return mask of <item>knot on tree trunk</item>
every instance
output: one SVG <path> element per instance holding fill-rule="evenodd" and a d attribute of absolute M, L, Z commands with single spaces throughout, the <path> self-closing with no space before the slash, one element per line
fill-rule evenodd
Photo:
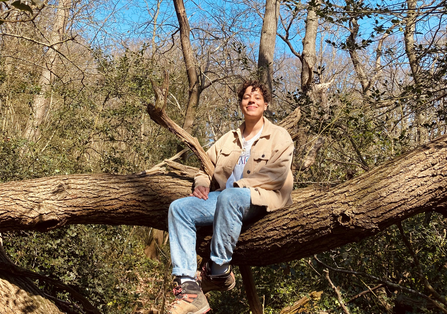
<path fill-rule="evenodd" d="M 359 218 L 356 217 L 358 213 L 354 208 L 342 208 L 336 209 L 333 213 L 334 219 L 338 225 L 344 228 L 351 229 L 359 229 L 363 232 L 368 230 L 374 232 L 376 232 L 379 228 L 377 224 L 373 222 L 370 218 L 365 219 L 365 215 L 362 214 Z"/>

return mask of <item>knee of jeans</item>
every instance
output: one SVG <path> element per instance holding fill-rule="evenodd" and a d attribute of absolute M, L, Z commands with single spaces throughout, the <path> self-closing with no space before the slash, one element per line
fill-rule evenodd
<path fill-rule="evenodd" d="M 250 198 L 249 189 L 247 195 L 241 190 L 237 189 L 224 189 L 219 195 L 217 199 L 217 207 L 228 208 L 232 207 L 234 206 L 239 207 L 240 205 L 245 206 L 248 201 L 248 206 L 250 203 Z M 229 206 L 224 206 L 226 205 L 231 205 Z"/>
<path fill-rule="evenodd" d="M 225 189 L 219 194 L 218 199 L 235 200 L 240 200 L 246 198 L 250 198 L 250 189 L 246 188 L 228 188 L 230 189 Z"/>
<path fill-rule="evenodd" d="M 168 218 L 171 219 L 181 216 L 182 212 L 181 206 L 179 206 L 179 200 L 175 200 L 170 204 L 168 214 Z"/>
<path fill-rule="evenodd" d="M 217 204 L 227 204 L 231 202 L 236 196 L 231 191 L 231 189 L 226 189 L 222 191 L 217 198 Z"/>

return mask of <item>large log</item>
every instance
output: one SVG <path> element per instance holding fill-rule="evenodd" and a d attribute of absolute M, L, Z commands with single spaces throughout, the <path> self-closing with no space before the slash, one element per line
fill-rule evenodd
<path fill-rule="evenodd" d="M 0 273 L 0 313 L 5 314 L 16 314 L 20 313 L 39 314 L 58 314 L 62 313 L 51 301 L 47 300 L 47 296 L 35 286 L 31 279 L 18 275 L 12 271 L 4 271 Z M 8 267 L 14 269 L 14 265 L 6 255 L 1 245 L 0 246 L 0 263 L 3 267 L 2 268 Z"/>
<path fill-rule="evenodd" d="M 396 223 L 419 213 L 429 211 L 446 212 L 447 186 L 447 136 L 443 136 L 429 144 L 416 149 L 345 183 L 330 189 L 316 186 L 293 191 L 294 204 L 269 214 L 246 228 L 240 238 L 232 261 L 239 265 L 265 265 L 293 260 L 328 250 L 371 236 Z M 175 199 L 190 194 L 192 182 L 190 176 L 183 176 L 177 172 L 158 172 L 154 174 L 118 175 L 101 174 L 60 176 L 17 182 L 9 182 L 0 185 L 0 231 L 21 230 L 49 230 L 68 224 L 113 224 L 145 225 L 166 231 L 166 217 L 169 204 Z M 205 254 L 208 249 L 207 241 L 201 241 L 199 253 Z"/>
<path fill-rule="evenodd" d="M 46 231 L 60 227 L 67 224 L 77 224 L 144 225 L 166 230 L 167 208 L 172 201 L 180 197 L 188 195 L 191 190 L 192 181 L 188 178 L 181 177 L 173 173 L 159 174 L 117 175 L 101 174 L 57 176 L 17 182 L 10 182 L 0 185 L 0 232 L 18 230 L 31 230 Z"/>
<path fill-rule="evenodd" d="M 392 160 L 358 177 L 348 181 L 331 189 L 322 189 L 315 187 L 293 191 L 294 205 L 269 215 L 252 225 L 241 235 L 235 253 L 234 263 L 238 264 L 263 265 L 293 260 L 330 250 L 362 239 L 373 235 L 396 223 L 422 212 L 437 211 L 445 214 L 447 209 L 447 137 L 443 136 L 430 143 Z"/>

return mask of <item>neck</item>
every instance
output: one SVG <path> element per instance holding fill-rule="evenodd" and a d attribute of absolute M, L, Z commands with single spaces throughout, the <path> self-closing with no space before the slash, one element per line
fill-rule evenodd
<path fill-rule="evenodd" d="M 243 134 L 244 138 L 247 140 L 251 139 L 254 136 L 260 131 L 264 123 L 264 118 L 262 117 L 259 119 L 254 121 L 252 120 L 245 120 Z"/>

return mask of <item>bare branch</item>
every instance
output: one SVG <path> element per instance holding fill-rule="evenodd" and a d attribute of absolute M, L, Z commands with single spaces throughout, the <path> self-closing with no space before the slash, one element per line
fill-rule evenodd
<path fill-rule="evenodd" d="M 361 272 L 354 271 L 332 267 L 319 260 L 316 255 L 314 258 L 318 262 L 325 267 L 333 271 L 360 276 L 366 277 L 375 280 L 384 284 L 394 289 L 402 290 L 427 300 L 432 303 L 441 310 L 445 313 L 447 313 L 447 309 L 441 304 L 434 300 L 430 297 L 420 292 L 395 283 L 383 278 L 382 278 Z"/>
<path fill-rule="evenodd" d="M 152 79 L 151 81 L 155 94 L 155 104 L 147 103 L 147 111 L 153 120 L 160 125 L 168 129 L 182 140 L 196 155 L 202 163 L 204 171 L 211 177 L 214 171 L 214 166 L 201 146 L 197 138 L 193 137 L 168 117 L 165 111 L 167 101 L 169 86 L 169 78 L 167 73 L 165 71 L 165 76 L 162 88 L 160 88 Z"/>
<path fill-rule="evenodd" d="M 348 314 L 350 314 L 350 312 L 348 308 L 346 306 L 342 297 L 340 290 L 335 286 L 330 278 L 329 274 L 329 270 L 324 270 L 324 271 L 326 274 L 326 276 L 325 276 L 330 285 L 335 292 L 340 305 L 345 313 Z"/>
<path fill-rule="evenodd" d="M 419 278 L 423 284 L 426 290 L 432 295 L 433 295 L 436 300 L 440 302 L 445 306 L 447 306 L 447 300 L 437 292 L 429 282 L 424 274 L 418 257 L 415 251 L 414 251 L 410 242 L 406 236 L 402 226 L 401 222 L 398 222 L 397 225 L 401 235 L 404 243 L 413 259 L 416 267 L 417 269 L 417 274 Z"/>

